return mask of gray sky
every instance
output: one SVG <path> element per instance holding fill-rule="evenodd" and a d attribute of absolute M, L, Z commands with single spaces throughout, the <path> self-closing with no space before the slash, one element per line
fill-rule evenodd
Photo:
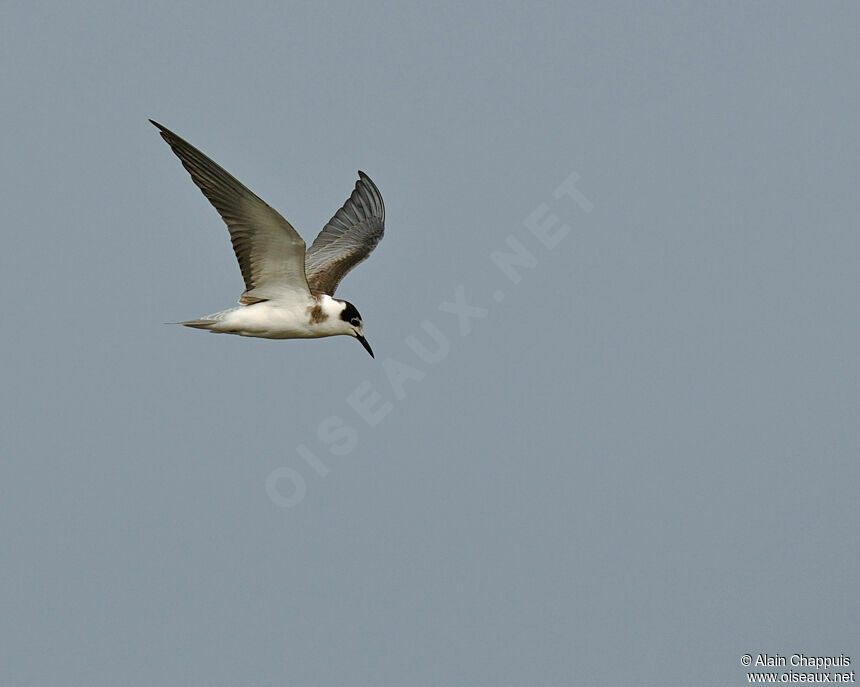
<path fill-rule="evenodd" d="M 856 4 L 458 4 L 153 2 L 5 3 L 1 44 L 4 249 L 1 253 L 4 306 L 0 484 L 0 683 L 16 685 L 405 685 L 746 684 L 742 653 L 849 655 L 860 663 L 858 636 L 858 235 L 858 8 Z M 309 242 L 351 191 L 357 168 L 374 178 L 387 204 L 387 238 L 337 291 L 360 309 L 376 360 L 347 338 L 275 342 L 207 334 L 161 324 L 230 308 L 243 288 L 226 229 L 149 122 L 153 116 L 206 152 L 283 213 Z M 503 268 L 513 245 L 521 251 L 515 284 Z"/>

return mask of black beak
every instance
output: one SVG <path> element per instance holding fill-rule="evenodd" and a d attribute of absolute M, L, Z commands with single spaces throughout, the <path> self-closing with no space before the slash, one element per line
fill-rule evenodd
<path fill-rule="evenodd" d="M 374 354 L 369 344 L 364 336 L 357 334 L 356 333 L 356 337 L 363 346 L 371 356 L 373 358 L 375 358 Z"/>

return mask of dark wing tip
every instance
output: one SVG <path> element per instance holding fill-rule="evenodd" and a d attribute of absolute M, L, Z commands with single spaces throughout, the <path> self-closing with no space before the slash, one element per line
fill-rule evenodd
<path fill-rule="evenodd" d="M 186 141 L 166 127 L 153 119 L 148 120 L 156 127 L 157 127 L 162 138 L 172 147 L 178 142 L 188 145 Z"/>
<path fill-rule="evenodd" d="M 179 155 L 176 149 L 176 144 L 185 144 L 185 145 L 193 148 L 190 144 L 175 133 L 163 125 L 152 119 L 148 120 L 156 127 L 157 127 L 161 136 L 174 150 Z"/>
<path fill-rule="evenodd" d="M 358 191 L 363 190 L 366 198 L 372 200 L 375 206 L 373 209 L 373 215 L 384 221 L 385 214 L 384 203 L 380 192 L 377 186 L 367 174 L 361 170 L 358 170 L 359 179 L 356 183 L 355 190 Z"/>

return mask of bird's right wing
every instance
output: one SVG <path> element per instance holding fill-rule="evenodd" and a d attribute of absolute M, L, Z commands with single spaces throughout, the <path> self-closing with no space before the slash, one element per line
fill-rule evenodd
<path fill-rule="evenodd" d="M 359 178 L 350 197 L 328 222 L 307 251 L 305 267 L 309 286 L 313 292 L 333 295 L 338 284 L 353 267 L 367 258 L 384 235 L 385 209 L 379 190 L 367 175 L 359 171 Z"/>
<path fill-rule="evenodd" d="M 227 225 L 246 288 L 238 302 L 248 304 L 292 294 L 310 295 L 305 273 L 305 243 L 289 223 L 277 212 L 221 167 L 197 149 L 162 125 L 150 120 L 160 131 L 161 135 L 181 161 L 195 183 L 218 212 Z"/>

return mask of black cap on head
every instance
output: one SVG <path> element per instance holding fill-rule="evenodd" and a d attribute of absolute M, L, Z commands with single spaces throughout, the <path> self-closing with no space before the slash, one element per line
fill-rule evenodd
<path fill-rule="evenodd" d="M 354 305 L 346 301 L 344 301 L 346 307 L 340 314 L 341 319 L 346 322 L 350 322 L 354 319 L 362 320 L 360 313 L 357 310 Z"/>
<path fill-rule="evenodd" d="M 360 314 L 353 304 L 343 300 L 345 307 L 340 316 L 341 320 L 347 322 L 356 327 L 361 326 L 362 322 L 362 319 Z M 375 357 L 371 348 L 364 336 L 356 332 L 355 336 L 371 356 L 371 357 Z"/>

